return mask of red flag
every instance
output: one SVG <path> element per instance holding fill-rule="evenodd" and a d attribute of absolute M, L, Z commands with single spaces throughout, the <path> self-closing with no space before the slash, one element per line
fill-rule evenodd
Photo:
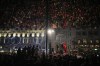
<path fill-rule="evenodd" d="M 63 47 L 66 54 L 67 51 L 67 45 L 65 41 L 63 44 Z"/>

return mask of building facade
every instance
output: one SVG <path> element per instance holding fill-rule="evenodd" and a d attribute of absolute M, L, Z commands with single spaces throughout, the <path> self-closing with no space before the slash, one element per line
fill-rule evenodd
<path fill-rule="evenodd" d="M 98 28 L 94 27 L 96 28 L 88 28 L 84 29 L 80 28 L 76 29 L 76 38 L 75 36 L 73 43 L 74 47 L 74 51 L 75 50 L 78 52 L 83 54 L 87 52 L 87 53 L 90 52 L 100 51 L 99 47 L 100 49 L 100 30 L 99 32 L 100 28 L 100 27 Z"/>
<path fill-rule="evenodd" d="M 18 49 L 19 48 L 24 48 L 26 45 L 26 47 L 29 46 L 34 46 L 32 45 L 37 46 L 38 46 L 39 49 L 45 49 L 45 34 L 44 36 L 45 32 L 44 30 L 28 30 L 22 31 L 24 30 L 19 31 L 7 30 L 1 30 L 0 33 L 0 51 L 4 50 L 5 51 L 13 51 Z"/>

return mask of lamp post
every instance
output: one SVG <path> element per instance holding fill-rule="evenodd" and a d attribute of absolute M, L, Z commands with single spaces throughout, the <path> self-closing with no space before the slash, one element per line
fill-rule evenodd
<path fill-rule="evenodd" d="M 48 39 L 49 45 L 49 51 L 50 55 L 52 51 L 51 45 L 52 41 L 51 43 L 52 39 L 51 41 L 52 37 L 52 35 L 53 35 L 55 31 L 52 29 L 48 29 L 47 33 L 48 35 L 49 41 Z"/>
<path fill-rule="evenodd" d="M 48 10 L 49 12 L 48 7 L 48 0 L 45 0 L 46 10 L 45 15 L 46 13 L 46 19 L 45 23 L 46 29 L 45 28 L 46 40 L 46 45 L 45 43 L 46 51 L 46 56 L 47 54 L 47 50 L 48 38 L 47 29 L 48 31 Z"/>

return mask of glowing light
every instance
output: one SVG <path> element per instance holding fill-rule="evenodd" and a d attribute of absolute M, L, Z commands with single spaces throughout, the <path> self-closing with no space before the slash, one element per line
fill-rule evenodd
<path fill-rule="evenodd" d="M 24 48 L 21 48 L 21 52 L 23 49 Z"/>
<path fill-rule="evenodd" d="M 16 33 L 13 33 L 13 37 L 17 36 L 16 35 Z"/>
<path fill-rule="evenodd" d="M 4 33 L 4 37 L 8 36 L 6 35 L 8 34 Z"/>
<path fill-rule="evenodd" d="M 27 37 L 29 37 L 29 33 L 27 33 Z"/>
<path fill-rule="evenodd" d="M 0 32 L 0 38 L 2 36 Z"/>
<path fill-rule="evenodd" d="M 11 37 L 11 34 L 9 32 L 8 37 Z"/>
<path fill-rule="evenodd" d="M 23 32 L 22 37 L 25 37 L 25 33 L 24 34 Z"/>
<path fill-rule="evenodd" d="M 99 57 L 99 55 L 96 56 Z"/>
<path fill-rule="evenodd" d="M 32 33 L 32 37 L 36 36 L 34 35 L 36 34 Z"/>
<path fill-rule="evenodd" d="M 16 49 L 14 52 L 17 53 Z"/>
<path fill-rule="evenodd" d="M 93 50 L 97 50 L 99 49 L 95 49 Z"/>
<path fill-rule="evenodd" d="M 10 53 L 12 53 L 12 50 L 10 48 Z"/>
<path fill-rule="evenodd" d="M 0 46 L 0 49 L 2 49 L 2 46 Z"/>
<path fill-rule="evenodd" d="M 1 50 L 0 52 L 3 53 L 4 51 L 5 50 Z"/>
<path fill-rule="evenodd" d="M 36 36 L 39 37 L 39 33 L 37 33 Z"/>
<path fill-rule="evenodd" d="M 48 34 L 50 34 L 54 33 L 54 30 L 52 29 L 48 29 Z"/>
<path fill-rule="evenodd" d="M 17 48 L 13 49 L 17 51 L 18 49 Z"/>
<path fill-rule="evenodd" d="M 44 33 L 42 33 L 41 36 L 44 37 Z"/>
<path fill-rule="evenodd" d="M 21 34 L 19 33 L 17 35 L 19 38 Z"/>

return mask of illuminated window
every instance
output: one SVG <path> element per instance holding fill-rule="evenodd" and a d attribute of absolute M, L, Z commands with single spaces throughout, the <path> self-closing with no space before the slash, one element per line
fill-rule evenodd
<path fill-rule="evenodd" d="M 82 41 L 78 40 L 78 44 L 80 44 L 80 42 Z"/>
<path fill-rule="evenodd" d="M 94 45 L 89 45 L 92 47 L 94 47 Z"/>
<path fill-rule="evenodd" d="M 91 41 L 90 39 L 90 43 L 93 43 L 92 39 Z"/>
<path fill-rule="evenodd" d="M 83 45 L 79 45 L 82 47 L 83 47 Z"/>
<path fill-rule="evenodd" d="M 99 40 L 96 40 L 96 43 L 99 43 Z"/>
<path fill-rule="evenodd" d="M 88 45 L 85 45 L 85 47 L 88 47 Z"/>
<path fill-rule="evenodd" d="M 83 43 L 87 43 L 86 39 L 83 39 Z"/>
<path fill-rule="evenodd" d="M 99 47 L 99 45 L 95 45 L 95 47 Z"/>

